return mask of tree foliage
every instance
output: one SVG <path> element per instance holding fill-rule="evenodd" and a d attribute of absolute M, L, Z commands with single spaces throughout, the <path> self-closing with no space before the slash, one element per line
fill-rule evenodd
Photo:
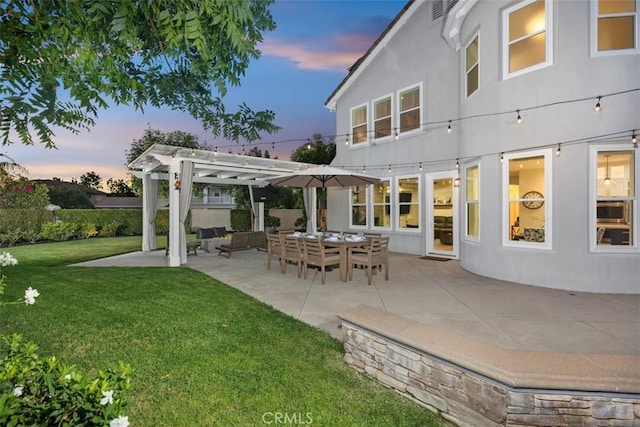
<path fill-rule="evenodd" d="M 251 60 L 258 58 L 260 53 L 256 46 L 263 38 L 263 33 L 276 28 L 269 7 L 273 0 L 174 0 L 170 2 L 150 1 L 112 0 L 14 0 L 0 2 L 0 142 L 4 145 L 11 144 L 10 135 L 15 132 L 23 144 L 30 145 L 39 142 L 48 147 L 54 147 L 52 126 L 76 132 L 94 125 L 99 110 L 115 105 L 130 105 L 141 111 L 146 106 L 164 106 L 189 113 L 214 134 L 230 140 L 257 140 L 260 132 L 275 132 L 274 113 L 270 110 L 254 111 L 243 103 L 232 113 L 222 103 L 228 87 L 238 85 Z"/>
<path fill-rule="evenodd" d="M 336 155 L 336 146 L 334 140 L 334 138 L 324 137 L 321 134 L 315 133 L 309 141 L 295 150 L 290 157 L 292 161 L 323 165 L 329 165 Z"/>
<path fill-rule="evenodd" d="M 107 186 L 112 196 L 123 197 L 134 197 L 138 195 L 136 193 L 133 189 L 125 180 L 121 179 L 111 179 L 111 178 L 107 180 Z"/>
<path fill-rule="evenodd" d="M 80 189 L 76 187 L 66 186 L 62 185 L 49 189 L 49 198 L 51 203 L 59 206 L 64 209 L 93 209 L 94 207 L 88 195 Z"/>
<path fill-rule="evenodd" d="M 101 186 L 102 179 L 95 171 L 91 171 L 81 175 L 79 183 L 85 186 L 95 189 L 99 190 Z"/>

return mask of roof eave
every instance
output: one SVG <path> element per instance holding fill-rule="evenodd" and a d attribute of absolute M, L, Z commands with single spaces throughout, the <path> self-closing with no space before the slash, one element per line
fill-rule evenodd
<path fill-rule="evenodd" d="M 442 35 L 451 49 L 458 51 L 461 46 L 460 33 L 460 29 L 465 18 L 471 9 L 472 9 L 479 0 L 459 0 L 457 4 L 451 9 L 447 15 Z"/>

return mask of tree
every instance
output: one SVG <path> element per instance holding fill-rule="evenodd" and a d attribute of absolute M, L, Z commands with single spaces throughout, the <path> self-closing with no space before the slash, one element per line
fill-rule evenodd
<path fill-rule="evenodd" d="M 107 180 L 107 186 L 111 194 L 111 195 L 119 197 L 133 197 L 137 196 L 136 192 L 122 179 L 115 180 L 111 178 Z"/>
<path fill-rule="evenodd" d="M 302 162 L 323 165 L 329 165 L 336 155 L 336 146 L 333 138 L 331 137 L 326 138 L 316 132 L 308 142 L 294 150 L 290 157 L 292 161 Z"/>
<path fill-rule="evenodd" d="M 99 190 L 101 186 L 102 179 L 96 172 L 92 171 L 81 175 L 79 183 L 88 187 Z"/>
<path fill-rule="evenodd" d="M 251 60 L 259 58 L 260 52 L 256 47 L 263 39 L 263 33 L 276 29 L 269 8 L 273 0 L 174 0 L 170 2 L 117 0 L 73 1 L 49 0 L 0 2 L 0 140 L 3 146 L 11 143 L 10 136 L 15 132 L 23 144 L 30 145 L 37 141 L 49 148 L 55 147 L 52 126 L 76 132 L 93 127 L 99 109 L 117 105 L 130 105 L 141 111 L 146 106 L 164 106 L 189 113 L 215 135 L 231 140 L 258 140 L 261 132 L 273 133 L 280 128 L 273 124 L 275 116 L 271 110 L 253 111 L 243 102 L 233 114 L 227 111 L 223 102 L 228 86 L 237 86 Z"/>
<path fill-rule="evenodd" d="M 77 187 L 66 186 L 62 185 L 55 187 L 49 189 L 49 198 L 51 203 L 59 206 L 64 209 L 93 209 L 94 207 L 87 194 Z"/>

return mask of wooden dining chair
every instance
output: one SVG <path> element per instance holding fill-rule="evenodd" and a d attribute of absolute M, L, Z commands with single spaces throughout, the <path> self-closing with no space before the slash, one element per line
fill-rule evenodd
<path fill-rule="evenodd" d="M 304 238 L 303 241 L 304 256 L 303 260 L 304 266 L 304 278 L 307 279 L 308 275 L 308 269 L 309 265 L 318 267 L 321 272 L 321 284 L 324 284 L 326 279 L 326 268 L 330 266 L 340 265 L 340 257 L 339 253 L 340 249 L 336 247 L 325 247 L 322 243 L 321 239 L 317 238 Z"/>
<path fill-rule="evenodd" d="M 296 264 L 297 268 L 297 274 L 299 279 L 302 273 L 303 255 L 303 251 L 301 246 L 300 239 L 294 236 L 287 235 L 282 238 L 283 246 L 282 274 L 286 273 L 287 264 L 290 263 Z"/>
<path fill-rule="evenodd" d="M 283 264 L 284 262 L 284 255 L 283 253 L 284 249 L 281 237 L 277 234 L 267 234 L 267 267 L 270 271 L 271 267 L 271 262 L 273 257 L 276 257 L 279 263 L 281 272 L 284 268 Z"/>
<path fill-rule="evenodd" d="M 388 245 L 389 243 L 389 237 L 372 237 L 364 247 L 355 247 L 349 248 L 348 255 L 348 278 L 352 281 L 354 266 L 361 266 L 365 269 L 368 280 L 368 284 L 371 285 L 373 273 L 377 270 L 384 269 L 385 275 L 385 281 L 389 280 Z"/>

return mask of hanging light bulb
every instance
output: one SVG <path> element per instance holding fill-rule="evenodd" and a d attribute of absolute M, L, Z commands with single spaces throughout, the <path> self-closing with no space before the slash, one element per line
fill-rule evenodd
<path fill-rule="evenodd" d="M 419 164 L 419 170 L 422 171 L 423 170 L 422 163 L 421 161 Z"/>
<path fill-rule="evenodd" d="M 456 169 L 459 169 L 460 167 L 459 160 L 457 157 L 456 162 Z"/>
<path fill-rule="evenodd" d="M 555 154 L 558 158 L 561 154 L 561 146 L 559 143 L 558 146 L 556 150 Z"/>
<path fill-rule="evenodd" d="M 397 140 L 399 139 L 399 135 L 396 127 L 395 132 L 395 134 L 394 139 Z"/>
<path fill-rule="evenodd" d="M 308 151 L 312 150 L 312 146 L 310 142 L 309 143 L 309 139 L 307 145 L 307 150 L 310 150 Z"/>
<path fill-rule="evenodd" d="M 607 186 L 611 185 L 612 181 L 609 175 L 609 155 L 606 155 L 606 175 L 603 181 L 603 184 Z"/>
<path fill-rule="evenodd" d="M 602 97 L 600 96 L 597 97 L 597 102 L 594 108 L 595 113 L 596 112 L 600 112 L 601 110 L 601 106 L 600 101 Z"/>
<path fill-rule="evenodd" d="M 345 139 L 345 145 L 347 145 L 348 147 L 349 143 L 349 134 L 346 134 Z"/>
<path fill-rule="evenodd" d="M 366 174 L 367 173 L 366 166 L 363 166 L 363 173 Z"/>
<path fill-rule="evenodd" d="M 214 151 L 214 156 L 217 156 L 218 152 L 218 148 L 219 147 L 215 146 Z"/>
<path fill-rule="evenodd" d="M 192 157 L 195 156 L 195 151 L 192 147 L 191 151 L 191 155 Z"/>
<path fill-rule="evenodd" d="M 634 148 L 637 148 L 637 137 L 635 131 L 633 131 L 632 134 L 631 141 L 634 146 Z"/>
<path fill-rule="evenodd" d="M 451 133 L 452 131 L 451 125 L 452 121 L 450 119 L 449 122 L 447 130 L 448 133 Z"/>
<path fill-rule="evenodd" d="M 500 162 L 503 163 L 504 161 L 504 156 L 502 152 L 500 155 Z"/>
<path fill-rule="evenodd" d="M 517 118 L 516 120 L 519 125 L 522 121 L 522 118 L 520 112 L 520 110 L 517 110 Z"/>
<path fill-rule="evenodd" d="M 391 166 L 389 163 L 388 169 L 388 173 L 391 174 Z"/>
<path fill-rule="evenodd" d="M 272 141 L 272 150 L 276 149 L 275 148 L 275 142 Z"/>

